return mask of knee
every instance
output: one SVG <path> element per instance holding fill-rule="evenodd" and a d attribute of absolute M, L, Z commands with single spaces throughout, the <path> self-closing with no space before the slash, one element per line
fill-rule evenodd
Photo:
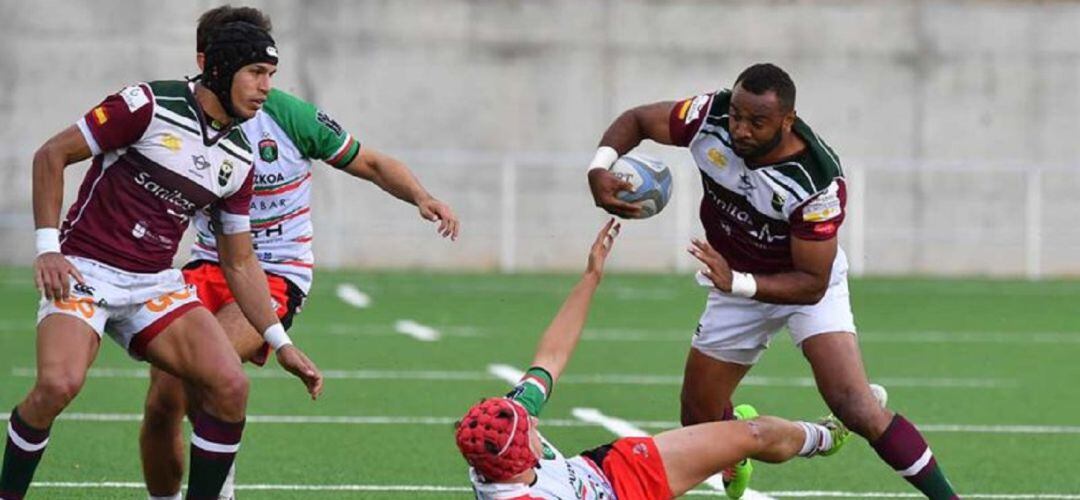
<path fill-rule="evenodd" d="M 222 375 L 211 390 L 211 394 L 217 406 L 223 408 L 228 408 L 232 411 L 238 411 L 242 413 L 246 405 L 249 389 L 249 381 L 242 371 L 238 369 Z"/>
<path fill-rule="evenodd" d="M 841 391 L 829 397 L 829 406 L 837 417 L 852 431 L 868 439 L 873 440 L 883 432 L 889 421 L 888 411 L 881 406 L 868 391 L 850 389 Z"/>
<path fill-rule="evenodd" d="M 84 379 L 80 376 L 72 374 L 63 374 L 39 378 L 28 400 L 40 411 L 54 416 L 60 413 L 77 395 L 81 389 Z"/>

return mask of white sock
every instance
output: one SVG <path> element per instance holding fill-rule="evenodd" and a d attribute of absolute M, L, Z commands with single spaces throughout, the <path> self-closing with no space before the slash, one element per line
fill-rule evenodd
<path fill-rule="evenodd" d="M 162 496 L 156 496 L 150 495 L 148 500 L 182 500 L 182 497 L 180 491 L 172 495 Z"/>
<path fill-rule="evenodd" d="M 235 482 L 236 466 L 234 461 L 228 473 L 219 496 L 219 500 L 235 500 Z"/>
<path fill-rule="evenodd" d="M 802 429 L 804 433 L 804 442 L 798 454 L 800 457 L 812 457 L 819 453 L 830 449 L 833 445 L 833 440 L 830 431 L 822 425 L 800 421 L 796 422 Z"/>

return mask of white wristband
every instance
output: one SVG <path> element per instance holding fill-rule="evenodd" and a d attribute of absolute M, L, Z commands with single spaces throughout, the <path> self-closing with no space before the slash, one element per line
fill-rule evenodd
<path fill-rule="evenodd" d="M 597 169 L 609 169 L 619 157 L 618 152 L 613 148 L 609 146 L 601 146 L 598 149 L 593 159 L 589 165 L 589 171 Z"/>
<path fill-rule="evenodd" d="M 748 298 L 753 298 L 757 292 L 757 284 L 753 274 L 733 271 L 732 276 L 731 294 L 737 296 Z"/>
<path fill-rule="evenodd" d="M 46 253 L 55 252 L 60 253 L 59 230 L 55 228 L 40 228 L 35 230 L 36 246 L 36 257 Z"/>
<path fill-rule="evenodd" d="M 268 343 L 275 352 L 285 345 L 291 345 L 292 342 L 281 323 L 275 323 L 266 329 L 263 333 L 264 340 Z"/>

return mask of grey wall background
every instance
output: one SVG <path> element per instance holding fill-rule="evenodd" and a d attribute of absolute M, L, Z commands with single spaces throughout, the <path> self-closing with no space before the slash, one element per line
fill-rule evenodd
<path fill-rule="evenodd" d="M 461 241 L 452 244 L 437 239 L 410 207 L 325 167 L 316 170 L 316 254 L 323 266 L 540 269 L 577 269 L 602 214 L 592 207 L 583 172 L 602 130 L 621 110 L 640 103 L 679 98 L 730 85 L 740 70 L 757 61 L 773 61 L 789 71 L 799 87 L 798 112 L 838 151 L 859 191 L 842 237 L 858 271 L 877 274 L 1071 275 L 1080 273 L 1080 201 L 1080 143 L 1074 118 L 1080 115 L 1080 3 L 1017 1 L 835 1 L 455 0 L 283 1 L 250 1 L 272 15 L 282 60 L 275 84 L 322 106 L 366 144 L 406 159 L 433 193 L 454 205 L 465 223 Z M 29 194 L 31 157 L 37 146 L 110 93 L 133 81 L 172 78 L 194 73 L 194 23 L 199 14 L 220 1 L 0 1 L 0 263 L 29 265 L 33 251 Z M 699 192 L 697 173 L 683 150 L 645 146 L 674 165 L 677 181 L 673 205 L 654 219 L 629 224 L 613 266 L 636 269 L 686 269 L 692 265 L 681 250 L 688 236 L 702 233 L 695 216 Z M 85 167 L 74 167 L 67 177 L 69 202 Z"/>

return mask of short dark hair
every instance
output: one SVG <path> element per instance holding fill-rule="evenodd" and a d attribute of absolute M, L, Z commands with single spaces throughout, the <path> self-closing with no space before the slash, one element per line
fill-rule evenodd
<path fill-rule="evenodd" d="M 782 69 L 770 63 L 760 63 L 751 66 L 743 71 L 738 77 L 735 83 L 736 88 L 741 84 L 742 88 L 756 95 L 761 95 L 769 91 L 775 92 L 781 104 L 787 111 L 795 108 L 796 88 L 790 76 Z"/>
<path fill-rule="evenodd" d="M 236 7 L 226 4 L 204 12 L 198 19 L 196 34 L 196 46 L 197 52 L 204 52 L 207 46 L 210 33 L 215 28 L 228 23 L 239 21 L 250 23 L 268 32 L 272 32 L 272 25 L 269 17 L 257 8 L 249 7 Z"/>

